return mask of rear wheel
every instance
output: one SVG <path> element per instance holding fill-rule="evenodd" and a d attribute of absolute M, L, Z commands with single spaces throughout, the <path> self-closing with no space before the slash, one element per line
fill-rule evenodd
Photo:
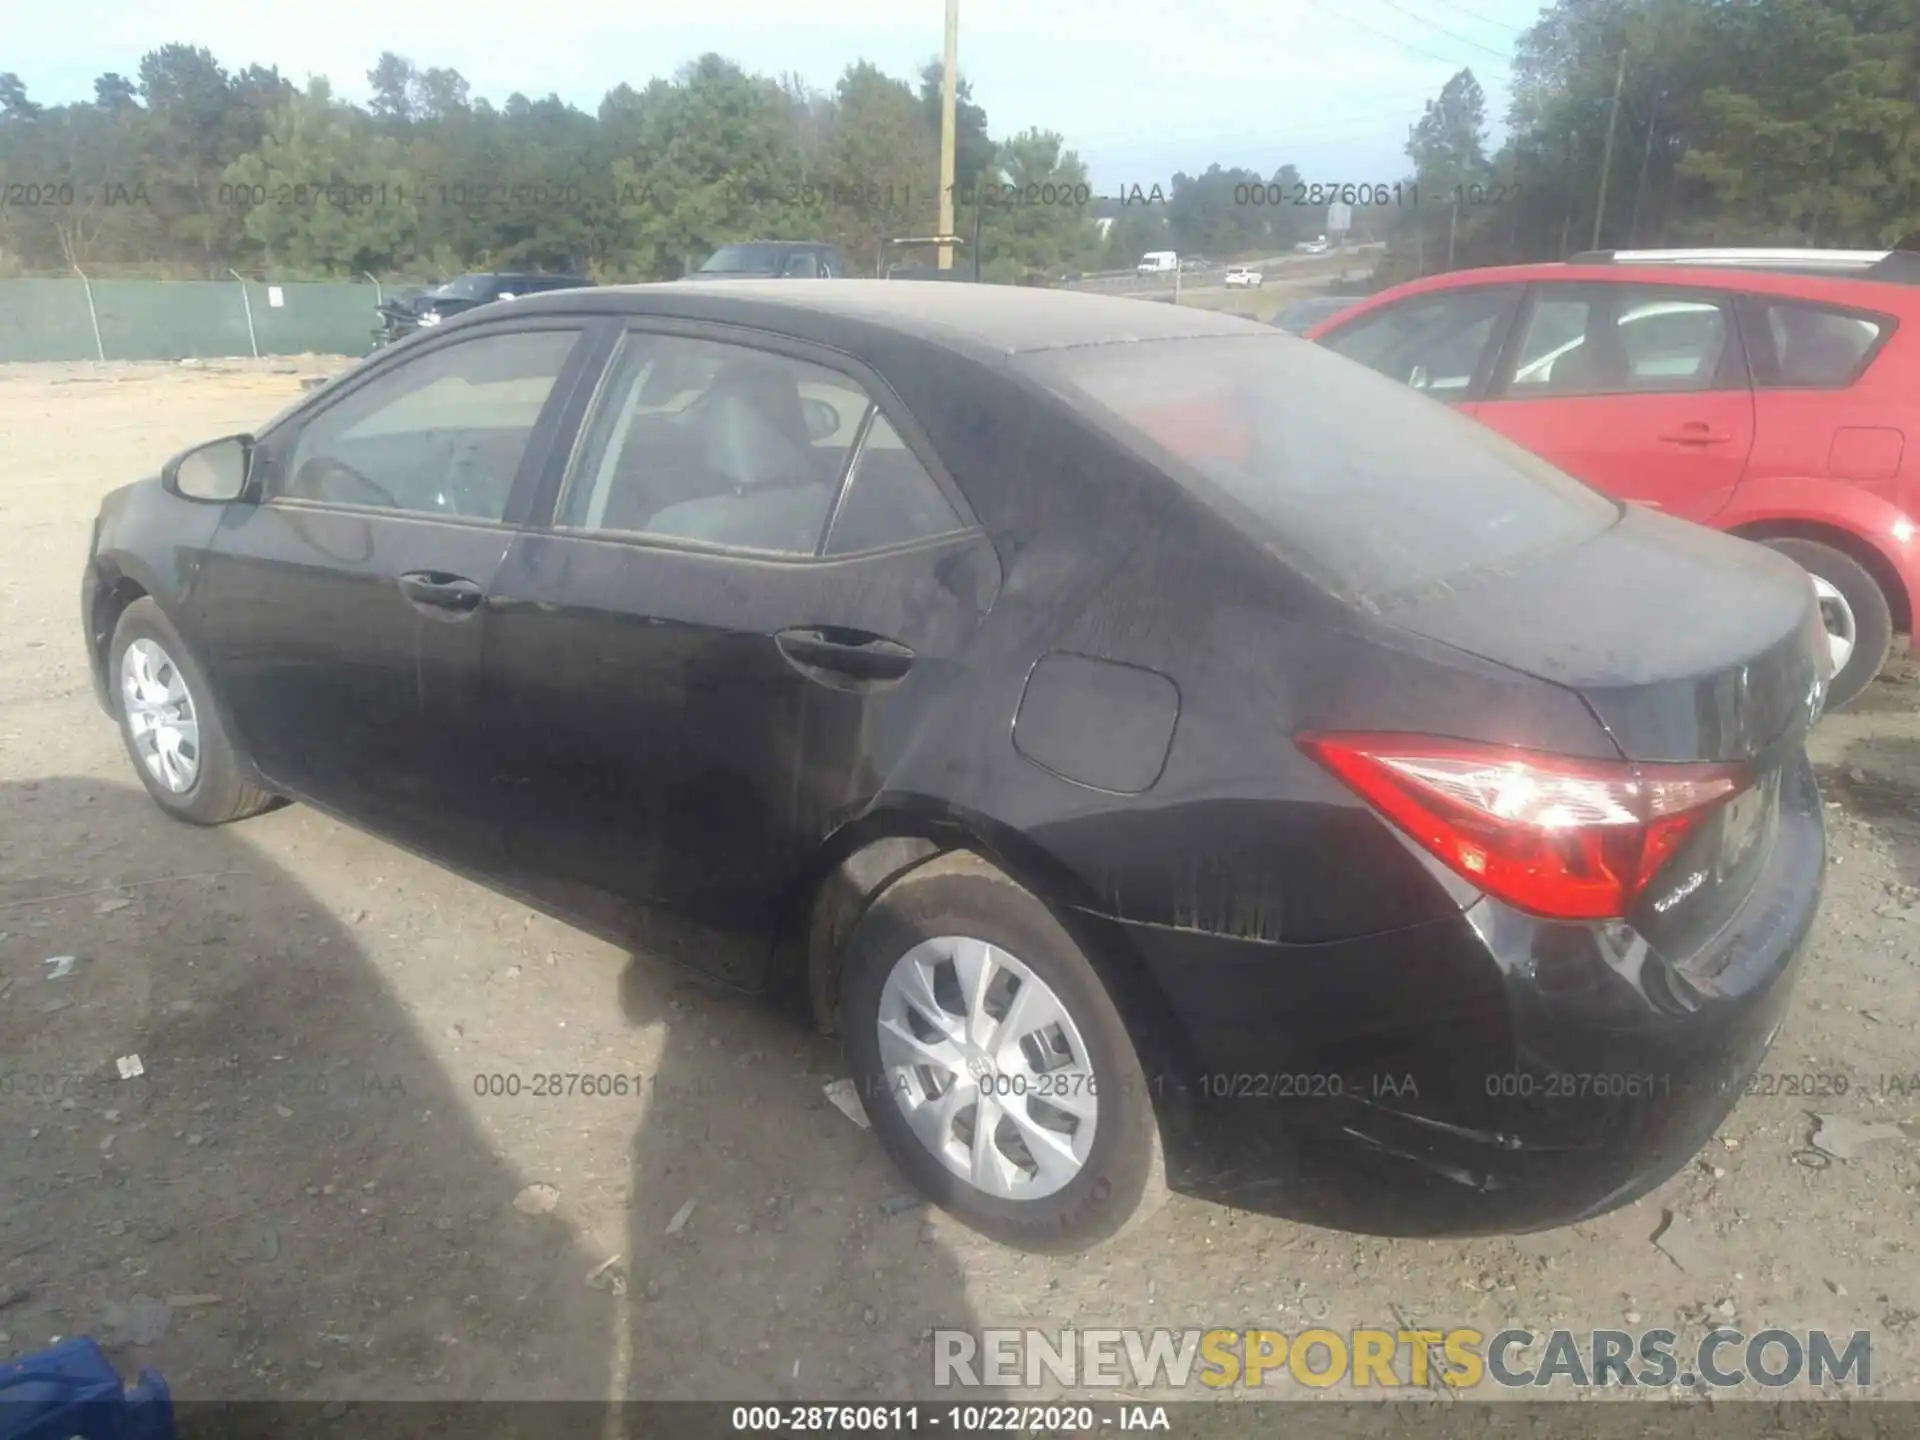
<path fill-rule="evenodd" d="M 1861 564 L 1840 550 L 1817 541 L 1795 537 L 1782 537 L 1761 542 L 1794 560 L 1813 577 L 1835 667 L 1827 708 L 1837 711 L 1857 697 L 1879 674 L 1891 647 L 1893 630 L 1889 601 L 1876 580 Z"/>
<path fill-rule="evenodd" d="M 1061 1253 L 1088 1249 L 1129 1230 L 1154 1212 L 1166 1196 L 1164 1152 L 1148 1081 L 1118 1009 L 1086 956 L 1044 903 L 976 856 L 961 853 L 932 860 L 893 883 L 869 906 L 847 942 L 838 1022 L 850 1066 L 876 1133 L 895 1162 L 926 1195 L 983 1233 L 1026 1250 Z"/>
<path fill-rule="evenodd" d="M 275 797 L 245 782 L 239 759 L 213 705 L 210 685 L 169 620 L 152 599 L 143 597 L 128 606 L 116 625 L 109 652 L 109 678 L 114 687 L 123 742 L 148 793 L 169 815 L 208 826 L 246 817 L 273 807 Z"/>

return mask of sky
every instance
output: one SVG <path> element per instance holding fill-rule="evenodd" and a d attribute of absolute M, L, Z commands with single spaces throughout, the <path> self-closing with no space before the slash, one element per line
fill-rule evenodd
<path fill-rule="evenodd" d="M 1167 182 L 1175 171 L 1199 172 L 1214 162 L 1270 172 L 1281 163 L 1294 163 L 1308 180 L 1342 184 L 1394 180 L 1404 175 L 1406 132 L 1452 72 L 1470 65 L 1488 93 L 1490 119 L 1504 115 L 1514 39 L 1539 15 L 1539 0 L 960 0 L 959 64 L 997 139 L 1029 126 L 1059 131 L 1086 162 L 1097 194 Z M 858 58 L 905 79 L 941 52 L 944 30 L 943 0 L 705 0 L 694 6 L 647 0 L 576 0 L 555 10 L 514 0 L 334 0 L 326 4 L 236 4 L 231 0 L 71 0 L 53 6 L 9 0 L 4 63 L 43 105 L 90 99 L 94 77 L 110 70 L 133 76 L 143 53 L 171 41 L 205 46 L 230 70 L 254 63 L 275 67 L 296 83 L 324 74 L 344 99 L 367 100 L 366 73 L 383 50 L 461 72 L 477 96 L 500 103 L 517 90 L 537 99 L 552 92 L 590 112 L 609 88 L 668 75 L 704 52 L 718 52 L 752 72 L 796 75 L 825 90 Z"/>

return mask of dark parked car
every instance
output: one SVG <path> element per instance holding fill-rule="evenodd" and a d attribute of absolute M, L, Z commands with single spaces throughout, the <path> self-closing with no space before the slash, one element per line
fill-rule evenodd
<path fill-rule="evenodd" d="M 593 282 L 580 276 L 521 273 L 476 273 L 463 275 L 430 289 L 389 299 L 375 308 L 382 324 L 374 332 L 376 348 L 391 343 L 419 329 L 432 327 L 453 316 L 485 304 L 551 291 L 591 286 Z"/>
<path fill-rule="evenodd" d="M 585 290 L 476 312 L 362 364 L 253 435 L 208 441 L 103 501 L 80 593 L 94 680 L 142 782 L 169 815 L 214 824 L 296 797 L 649 954 L 797 999 L 839 1036 L 880 1141 L 925 1193 L 985 1231 L 1034 1248 L 1077 1248 L 1116 1233 L 1173 1187 L 1344 1228 L 1434 1235 L 1552 1226 L 1620 1207 L 1676 1171 L 1725 1117 L 1779 1026 L 1826 865 L 1822 809 L 1803 741 L 1821 706 L 1828 652 L 1813 588 L 1791 561 L 1763 548 L 1609 500 L 1472 422 L 1318 346 L 1230 315 L 1066 292 L 855 280 L 832 286 L 739 282 Z"/>
<path fill-rule="evenodd" d="M 784 241 L 756 241 L 719 247 L 688 279 L 704 280 L 759 278 L 844 278 L 847 272 L 841 253 L 836 246 L 814 242 Z"/>

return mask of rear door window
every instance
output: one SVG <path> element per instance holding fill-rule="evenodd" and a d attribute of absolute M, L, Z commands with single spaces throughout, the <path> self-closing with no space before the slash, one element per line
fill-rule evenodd
<path fill-rule="evenodd" d="M 632 330 L 614 356 L 588 419 L 554 519 L 557 527 L 663 538 L 750 550 L 813 556 L 819 547 L 871 397 L 847 377 L 819 365 L 730 343 Z"/>
<path fill-rule="evenodd" d="M 1021 362 L 1035 378 L 1162 465 L 1169 474 L 1336 593 L 1369 599 L 1581 542 L 1611 526 L 1620 514 L 1615 503 L 1481 425 L 1283 333 L 1077 347 L 1036 353 Z"/>
<path fill-rule="evenodd" d="M 1744 385 L 1727 297 L 1661 287 L 1548 285 L 1539 288 L 1521 323 L 1504 398 L 1513 399 L 1632 393 L 1671 393 Z"/>

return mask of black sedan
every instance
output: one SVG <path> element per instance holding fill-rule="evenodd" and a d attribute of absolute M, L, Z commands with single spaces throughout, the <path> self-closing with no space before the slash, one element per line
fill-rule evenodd
<path fill-rule="evenodd" d="M 1611 501 L 1405 387 L 1269 326 L 1206 311 L 1031 288 L 739 281 L 576 291 L 478 311 L 365 360 L 254 434 L 209 441 L 103 502 L 81 588 L 95 682 L 143 783 L 168 814 L 208 825 L 301 799 L 643 952 L 800 1002 L 843 1039 L 847 1066 L 886 1150 L 926 1193 L 984 1231 L 1033 1248 L 1079 1248 L 1117 1233 L 1171 1187 L 1352 1230 L 1453 1234 L 1554 1226 L 1621 1206 L 1677 1170 L 1723 1119 L 1776 1033 L 1823 881 L 1825 830 L 1803 741 L 1822 704 L 1827 649 L 1814 594 L 1795 565 L 1759 547 Z"/>

